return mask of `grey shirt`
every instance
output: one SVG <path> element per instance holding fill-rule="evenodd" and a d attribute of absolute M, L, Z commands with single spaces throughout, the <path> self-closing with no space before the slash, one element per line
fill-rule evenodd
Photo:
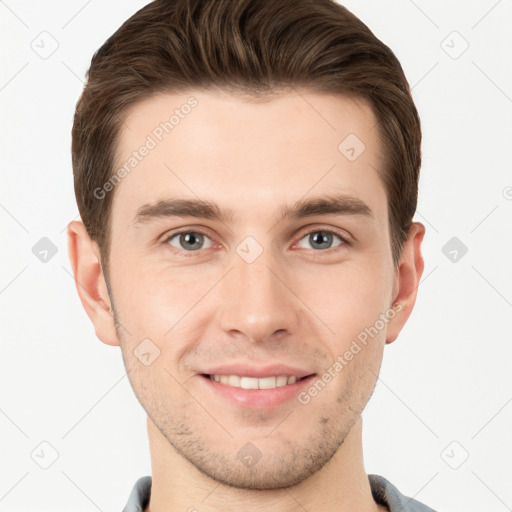
<path fill-rule="evenodd" d="M 412 498 L 402 495 L 395 486 L 383 477 L 375 474 L 369 474 L 368 477 L 374 500 L 381 505 L 387 506 L 390 512 L 436 512 L 435 510 L 423 504 Z M 149 503 L 152 479 L 150 475 L 138 479 L 133 488 L 123 512 L 143 512 Z"/>

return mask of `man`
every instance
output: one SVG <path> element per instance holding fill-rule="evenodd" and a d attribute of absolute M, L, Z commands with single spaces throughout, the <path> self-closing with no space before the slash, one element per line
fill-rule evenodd
<path fill-rule="evenodd" d="M 72 149 L 76 196 L 82 220 L 68 224 L 69 251 L 79 296 L 100 340 L 109 345 L 119 345 L 133 390 L 146 413 L 153 475 L 137 480 L 124 511 L 219 510 L 325 511 L 431 511 L 429 507 L 403 495 L 384 477 L 364 473 L 361 414 L 375 387 L 386 343 L 394 342 L 411 313 L 424 266 L 420 248 L 426 228 L 412 220 L 416 207 L 421 137 L 420 121 L 401 67 L 393 53 L 356 17 L 332 0 L 155 0 L 126 21 L 93 57 L 86 85 L 75 114 Z"/>

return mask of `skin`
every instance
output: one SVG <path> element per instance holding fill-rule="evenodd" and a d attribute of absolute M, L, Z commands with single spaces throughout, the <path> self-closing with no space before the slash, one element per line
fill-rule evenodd
<path fill-rule="evenodd" d="M 363 462 L 361 413 L 374 390 L 385 346 L 396 339 L 412 311 L 424 265 L 420 249 L 426 227 L 416 221 L 411 227 L 398 268 L 394 268 L 391 255 L 386 192 L 377 170 L 382 167 L 376 120 L 369 106 L 362 101 L 302 90 L 277 93 L 265 102 L 216 91 L 192 91 L 188 94 L 161 94 L 136 105 L 128 112 L 117 152 L 118 163 L 126 161 L 157 125 L 194 95 L 199 104 L 114 188 L 109 289 L 101 267 L 99 250 L 79 220 L 68 225 L 69 252 L 80 298 L 100 340 L 109 345 L 119 345 L 132 387 L 146 413 L 153 479 L 149 511 L 198 509 L 202 512 L 270 509 L 274 511 L 319 510 L 343 512 L 386 510 L 374 502 Z M 209 365 L 246 361 L 255 365 L 281 361 L 322 375 L 364 330 L 397 302 L 402 308 L 307 405 L 294 399 L 272 410 L 243 408 L 213 394 L 197 372 Z M 170 196 L 209 200 L 234 210 L 236 218 L 231 222 L 189 217 L 163 218 L 136 225 L 132 222 L 138 207 Z M 358 197 L 370 207 L 374 216 L 325 214 L 303 219 L 281 219 L 282 206 L 334 191 Z M 357 134 L 367 149 L 351 163 L 337 148 L 349 133 Z M 264 251 L 250 264 L 238 255 L 235 248 L 251 235 Z M 161 354 L 147 367 L 133 353 L 143 339 L 151 339 Z M 168 238 L 182 228 L 206 233 L 195 252 L 179 236 Z M 249 468 L 236 455 L 249 441 L 261 452 L 261 459 Z M 308 234 L 330 229 L 335 233 L 327 248 L 321 248 Z M 350 246 L 337 238 L 338 234 L 351 237 Z"/>

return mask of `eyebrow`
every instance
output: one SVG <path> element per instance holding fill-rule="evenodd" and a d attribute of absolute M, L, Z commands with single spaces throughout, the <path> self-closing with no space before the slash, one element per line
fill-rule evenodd
<path fill-rule="evenodd" d="M 233 222 L 236 218 L 234 210 L 226 208 L 222 208 L 214 202 L 197 199 L 168 198 L 152 203 L 145 204 L 138 209 L 132 223 L 134 225 L 144 224 L 160 218 L 185 217 L 191 217 L 215 220 L 225 223 Z M 358 215 L 373 218 L 374 214 L 368 205 L 360 199 L 354 196 L 343 194 L 333 194 L 306 199 L 302 199 L 291 205 L 287 205 L 281 208 L 281 219 L 298 219 L 321 215 Z"/>

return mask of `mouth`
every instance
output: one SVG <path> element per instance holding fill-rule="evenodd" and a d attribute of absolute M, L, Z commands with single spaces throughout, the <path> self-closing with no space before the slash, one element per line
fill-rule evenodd
<path fill-rule="evenodd" d="M 286 376 L 286 375 L 262 377 L 262 378 L 234 375 L 225 375 L 201 374 L 201 376 L 208 379 L 230 387 L 252 390 L 272 389 L 292 385 L 316 374 L 313 374 L 301 377 L 299 376 Z"/>
<path fill-rule="evenodd" d="M 218 403 L 221 407 L 223 402 L 247 409 L 269 410 L 276 409 L 298 400 L 299 393 L 310 385 L 317 374 L 310 374 L 303 377 L 278 375 L 255 378 L 247 376 L 210 374 L 197 374 L 205 385 L 205 394 L 212 403 Z"/>

